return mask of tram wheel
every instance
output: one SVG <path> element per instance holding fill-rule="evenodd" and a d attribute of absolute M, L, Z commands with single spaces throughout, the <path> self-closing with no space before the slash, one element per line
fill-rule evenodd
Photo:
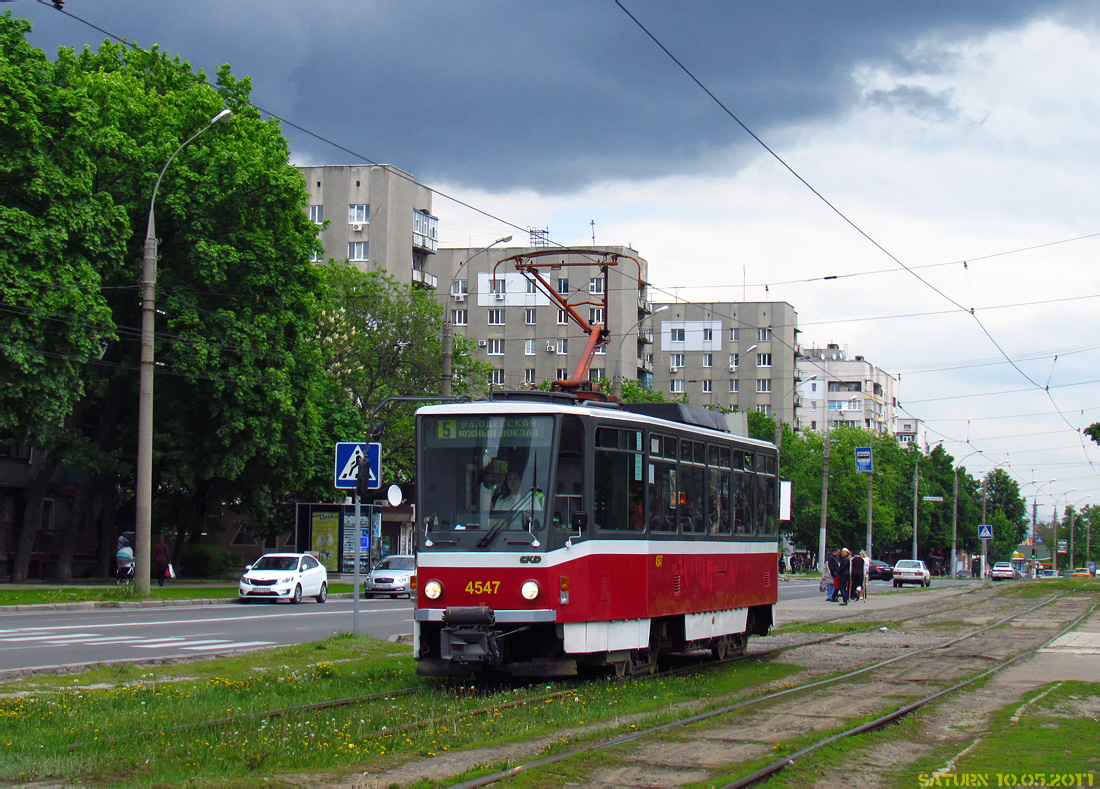
<path fill-rule="evenodd" d="M 711 646 L 711 653 L 713 658 L 720 661 L 725 659 L 728 655 L 730 645 L 728 636 L 722 636 Z"/>

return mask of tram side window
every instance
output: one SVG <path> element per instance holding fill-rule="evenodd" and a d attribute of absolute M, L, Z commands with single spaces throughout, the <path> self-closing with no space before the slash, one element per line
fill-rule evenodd
<path fill-rule="evenodd" d="M 679 514 L 681 531 L 685 533 L 701 533 L 706 530 L 705 519 L 706 506 L 705 495 L 705 468 L 701 465 L 691 465 L 694 459 L 704 460 L 703 443 L 681 440 L 681 462 L 679 470 L 679 479 L 680 487 L 679 498 L 680 510 Z"/>
<path fill-rule="evenodd" d="M 596 431 L 596 450 L 595 455 L 593 517 L 598 529 L 622 531 L 629 530 L 638 531 L 644 530 L 642 434 L 640 430 L 630 430 L 608 427 L 598 427 Z"/>
<path fill-rule="evenodd" d="M 648 468 L 648 486 L 646 490 L 646 510 L 650 532 L 676 532 L 676 514 L 678 494 L 677 475 L 678 441 L 675 437 L 657 434 L 650 434 L 650 464 Z"/>
<path fill-rule="evenodd" d="M 730 531 L 730 494 L 732 473 L 726 468 L 712 467 L 708 470 L 709 480 L 708 503 L 708 531 L 712 534 L 728 535 Z"/>
<path fill-rule="evenodd" d="M 584 434 L 583 423 L 579 417 L 567 415 L 562 419 L 562 425 L 555 481 L 555 490 L 553 502 L 553 519 L 555 526 L 572 529 L 572 514 L 583 510 L 583 464 Z"/>
<path fill-rule="evenodd" d="M 748 474 L 734 472 L 733 477 L 732 495 L 733 499 L 734 534 L 754 534 L 752 523 L 752 484 L 753 476 Z"/>
<path fill-rule="evenodd" d="M 756 477 L 756 505 L 757 517 L 756 524 L 758 533 L 770 535 L 777 533 L 776 512 L 776 477 L 759 474 Z"/>

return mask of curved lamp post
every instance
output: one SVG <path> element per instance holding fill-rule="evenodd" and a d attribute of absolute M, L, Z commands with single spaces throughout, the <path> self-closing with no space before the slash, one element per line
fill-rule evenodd
<path fill-rule="evenodd" d="M 449 314 L 445 314 L 443 328 L 443 349 L 441 394 L 446 397 L 450 397 L 452 392 L 453 325 L 449 319 Z M 452 278 L 447 297 L 449 299 L 456 280 L 462 269 L 474 258 L 499 244 L 506 243 L 512 240 L 513 235 L 507 235 L 476 251 L 460 264 Z M 449 313 L 449 303 L 445 308 L 446 313 Z"/>
<path fill-rule="evenodd" d="M 165 173 L 178 154 L 196 138 L 217 124 L 231 117 L 232 111 L 224 109 L 211 119 L 209 123 L 178 146 L 161 169 L 154 186 L 150 202 L 143 258 L 142 283 L 143 288 L 140 366 L 140 384 L 136 481 L 135 542 L 135 565 L 137 586 L 141 594 L 148 594 L 150 590 L 151 564 L 152 439 L 153 427 L 154 340 L 155 332 L 155 287 L 157 271 L 157 244 L 155 230 L 154 208 L 158 189 Z"/>
<path fill-rule="evenodd" d="M 985 450 L 977 449 L 961 459 L 958 464 L 954 466 L 953 473 L 954 478 L 953 485 L 952 539 L 951 562 L 951 566 L 950 577 L 953 579 L 957 577 L 957 515 L 958 493 L 958 469 L 965 460 L 977 454 L 982 454 Z"/>
<path fill-rule="evenodd" d="M 648 315 L 639 320 L 624 332 L 619 342 L 615 360 L 615 370 L 612 385 L 612 392 L 614 398 L 621 398 L 622 379 L 621 368 L 621 355 L 624 341 L 634 329 L 641 325 L 645 320 L 651 319 L 655 315 L 670 308 L 668 304 L 661 306 Z"/>
<path fill-rule="evenodd" d="M 1058 501 L 1064 497 L 1068 497 L 1069 493 L 1076 492 L 1074 487 L 1055 497 L 1051 520 L 1051 537 L 1053 545 L 1051 546 L 1050 551 L 1053 571 L 1057 574 L 1057 568 L 1058 530 L 1057 517 Z"/>

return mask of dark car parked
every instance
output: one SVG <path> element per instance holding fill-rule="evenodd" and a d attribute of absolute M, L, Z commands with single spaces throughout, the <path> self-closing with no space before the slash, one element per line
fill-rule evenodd
<path fill-rule="evenodd" d="M 868 572 L 868 580 L 892 580 L 893 576 L 893 566 L 883 561 L 871 559 L 870 564 L 870 568 Z"/>

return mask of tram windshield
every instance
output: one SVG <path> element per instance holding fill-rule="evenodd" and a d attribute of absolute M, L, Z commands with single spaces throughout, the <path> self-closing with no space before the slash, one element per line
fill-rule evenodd
<path fill-rule="evenodd" d="M 530 545 L 546 527 L 545 492 L 548 488 L 554 420 L 550 415 L 449 415 L 423 417 L 420 427 L 421 444 L 418 501 L 424 524 L 423 538 L 434 542 L 473 544 L 488 549 L 502 533 L 504 544 L 514 543 Z M 509 532 L 527 532 L 519 539 Z"/>

